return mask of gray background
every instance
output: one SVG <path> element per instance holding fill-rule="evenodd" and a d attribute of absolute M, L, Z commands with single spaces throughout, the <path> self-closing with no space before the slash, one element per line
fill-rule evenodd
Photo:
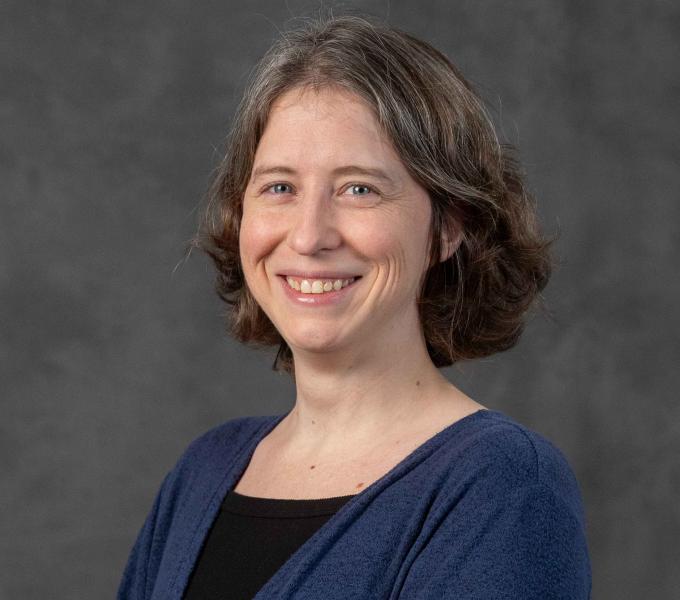
<path fill-rule="evenodd" d="M 198 209 L 249 69 L 291 17 L 315 13 L 319 2 L 32 2 L 17 0 L 0 8 L 0 297 L 1 465 L 0 595 L 3 599 L 102 598 L 113 596 L 129 551 L 165 472 L 194 437 L 220 422 L 242 415 L 279 414 L 291 408 L 295 391 L 286 377 L 269 370 L 274 355 L 244 349 L 225 336 L 208 260 L 196 254 L 182 262 L 183 247 L 196 228 Z M 334 3 L 336 14 L 351 6 L 381 17 L 435 44 L 452 57 L 486 97 L 507 139 L 519 145 L 546 232 L 562 231 L 557 250 L 562 262 L 545 294 L 555 318 L 535 317 L 519 345 L 505 354 L 446 370 L 447 376 L 475 399 L 513 417 L 550 438 L 566 454 L 583 488 L 596 599 L 671 598 L 680 586 L 678 539 L 680 535 L 680 410 L 675 400 L 678 383 L 678 190 L 678 31 L 680 12 L 672 2 L 565 1 L 391 2 Z"/>

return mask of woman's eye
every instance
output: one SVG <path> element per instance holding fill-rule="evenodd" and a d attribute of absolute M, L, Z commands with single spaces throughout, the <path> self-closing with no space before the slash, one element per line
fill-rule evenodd
<path fill-rule="evenodd" d="M 366 195 L 372 192 L 372 188 L 362 184 L 352 184 L 347 188 L 353 192 L 352 195 Z"/>
<path fill-rule="evenodd" d="M 287 184 L 283 183 L 277 183 L 272 185 L 267 188 L 267 191 L 272 191 L 272 189 L 275 194 L 282 193 L 286 193 L 287 189 L 291 187 Z"/>

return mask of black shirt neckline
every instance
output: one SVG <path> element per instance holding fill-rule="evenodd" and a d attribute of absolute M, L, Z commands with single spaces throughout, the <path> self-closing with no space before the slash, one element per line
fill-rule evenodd
<path fill-rule="evenodd" d="M 268 518 L 300 518 L 321 516 L 334 514 L 355 495 L 349 495 L 336 497 L 312 499 L 290 499 L 268 498 L 249 496 L 230 490 L 226 495 L 222 504 L 221 510 L 240 515 Z"/>

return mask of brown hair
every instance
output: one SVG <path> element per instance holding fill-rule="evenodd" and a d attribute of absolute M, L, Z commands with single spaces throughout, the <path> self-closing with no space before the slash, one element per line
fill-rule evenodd
<path fill-rule="evenodd" d="M 479 97 L 455 66 L 434 47 L 400 30 L 357 16 L 323 17 L 282 35 L 259 62 L 237 110 L 225 156 L 214 177 L 200 231 L 190 244 L 208 253 L 217 268 L 216 292 L 228 304 L 228 331 L 239 341 L 259 347 L 279 346 L 273 369 L 294 374 L 293 355 L 288 345 L 254 299 L 245 282 L 239 258 L 239 234 L 243 198 L 258 145 L 273 102 L 286 91 L 298 87 L 339 86 L 363 98 L 373 110 L 380 127 L 392 143 L 412 177 L 428 191 L 432 205 L 430 261 L 417 302 L 428 352 L 436 367 L 448 366 L 460 360 L 483 357 L 514 347 L 523 331 L 525 313 L 548 282 L 551 271 L 550 244 L 538 231 L 532 199 L 525 186 L 512 146 L 499 142 L 492 123 Z M 462 226 L 462 241 L 452 257 L 442 261 L 441 235 Z"/>

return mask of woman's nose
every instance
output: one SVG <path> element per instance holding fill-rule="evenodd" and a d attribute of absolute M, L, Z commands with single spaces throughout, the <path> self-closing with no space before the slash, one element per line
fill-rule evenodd
<path fill-rule="evenodd" d="M 313 255 L 321 250 L 337 248 L 341 242 L 341 236 L 338 230 L 331 197 L 321 193 L 316 193 L 312 197 L 308 197 L 299 202 L 295 208 L 288 235 L 288 242 L 291 248 L 301 255 Z"/>

